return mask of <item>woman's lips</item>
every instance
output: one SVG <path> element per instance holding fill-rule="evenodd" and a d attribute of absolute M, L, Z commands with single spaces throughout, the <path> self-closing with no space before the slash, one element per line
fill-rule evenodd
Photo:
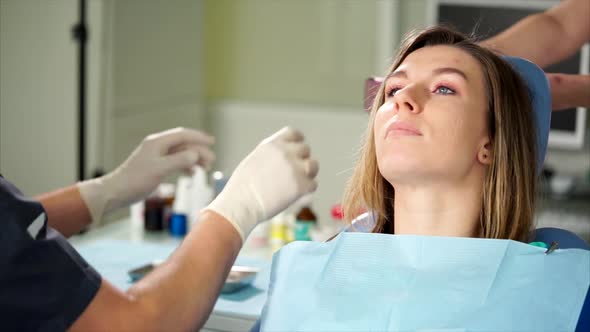
<path fill-rule="evenodd" d="M 391 135 L 392 136 L 422 136 L 422 133 L 417 128 L 417 127 L 408 122 L 402 121 L 395 121 L 388 126 L 386 132 L 386 137 Z"/>

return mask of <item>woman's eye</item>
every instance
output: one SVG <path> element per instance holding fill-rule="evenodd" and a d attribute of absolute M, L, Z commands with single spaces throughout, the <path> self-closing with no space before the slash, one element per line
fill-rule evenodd
<path fill-rule="evenodd" d="M 396 92 L 400 90 L 402 88 L 396 87 L 392 87 L 394 88 L 389 89 L 387 95 L 389 97 L 393 97 L 396 93 Z"/>
<path fill-rule="evenodd" d="M 450 95 L 455 94 L 455 91 L 452 89 L 448 87 L 444 86 L 440 86 L 435 89 L 435 93 L 437 93 L 443 95 Z"/>

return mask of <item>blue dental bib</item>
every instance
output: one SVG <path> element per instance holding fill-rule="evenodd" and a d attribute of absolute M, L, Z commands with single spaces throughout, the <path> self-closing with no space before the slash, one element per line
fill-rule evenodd
<path fill-rule="evenodd" d="M 510 240 L 379 234 L 369 233 L 342 233 L 329 243 L 295 242 L 282 249 L 274 256 L 267 302 L 262 313 L 261 331 L 574 331 L 576 326 L 590 281 L 590 251 L 575 249 L 558 250 L 546 255 L 545 249 Z"/>

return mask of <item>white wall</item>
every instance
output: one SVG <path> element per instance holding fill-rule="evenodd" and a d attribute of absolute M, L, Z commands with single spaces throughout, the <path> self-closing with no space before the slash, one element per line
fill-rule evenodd
<path fill-rule="evenodd" d="M 233 101 L 211 105 L 209 111 L 211 116 L 210 120 L 212 133 L 216 136 L 215 148 L 218 158 L 215 168 L 229 175 L 238 163 L 244 157 L 264 138 L 286 125 L 292 126 L 302 131 L 310 145 L 313 157 L 319 161 L 320 167 L 318 177 L 319 187 L 314 196 L 313 207 L 321 221 L 330 219 L 330 209 L 333 204 L 340 203 L 346 182 L 350 176 L 354 162 L 354 156 L 360 145 L 362 135 L 367 125 L 368 115 L 361 110 L 305 105 L 273 104 L 262 104 Z M 269 182 L 273 176 L 269 174 Z"/>
<path fill-rule="evenodd" d="M 87 12 L 89 29 L 87 69 L 87 177 L 98 167 L 110 170 L 117 166 L 147 134 L 179 125 L 195 127 L 203 127 L 201 68 L 201 44 L 202 4 L 200 0 L 178 0 L 172 5 L 166 1 L 148 0 L 88 0 Z M 72 37 L 71 29 L 78 19 L 78 0 L 33 1 L 29 0 L 0 0 L 0 173 L 20 187 L 26 194 L 33 195 L 71 184 L 76 181 L 77 165 L 77 45 Z"/>
<path fill-rule="evenodd" d="M 34 1 L 2 0 L 0 4 L 0 172 L 27 194 L 32 195 L 74 182 L 76 178 L 76 85 L 76 45 L 71 36 L 71 28 L 77 19 L 77 0 Z"/>

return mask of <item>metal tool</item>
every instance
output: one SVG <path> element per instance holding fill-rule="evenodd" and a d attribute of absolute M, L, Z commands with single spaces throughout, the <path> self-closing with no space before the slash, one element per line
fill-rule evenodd
<path fill-rule="evenodd" d="M 558 248 L 559 243 L 555 241 L 553 241 L 549 247 L 545 252 L 545 255 L 547 255 L 553 252 L 554 250 Z"/>

